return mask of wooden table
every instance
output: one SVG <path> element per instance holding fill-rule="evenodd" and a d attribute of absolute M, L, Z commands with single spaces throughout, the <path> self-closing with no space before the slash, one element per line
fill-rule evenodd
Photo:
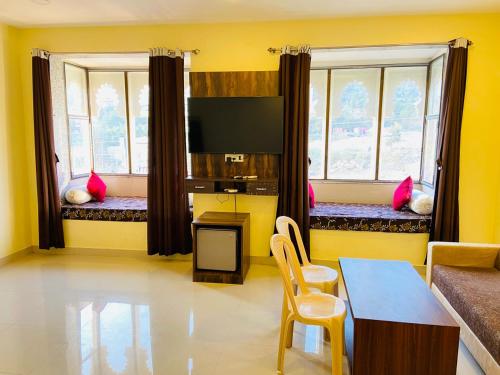
<path fill-rule="evenodd" d="M 455 375 L 456 371 L 459 339 L 459 326 L 433 295 L 423 280 L 408 262 L 344 258 L 340 258 L 340 265 L 348 297 L 349 303 L 345 326 L 346 347 L 352 375 Z"/>

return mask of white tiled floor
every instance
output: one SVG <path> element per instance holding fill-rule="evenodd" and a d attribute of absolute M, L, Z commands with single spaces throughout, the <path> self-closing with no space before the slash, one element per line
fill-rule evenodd
<path fill-rule="evenodd" d="M 270 266 L 252 265 L 244 286 L 191 283 L 191 264 L 187 262 L 154 261 L 131 258 L 87 256 L 31 255 L 0 268 L 0 374 L 46 375 L 157 374 L 163 375 L 192 374 L 218 374 L 258 375 L 275 374 L 281 302 L 281 286 L 277 269 Z M 286 374 L 331 374 L 328 344 L 322 342 L 322 331 L 314 327 L 306 327 L 296 324 L 294 347 L 286 352 L 285 365 Z M 482 374 L 466 350 L 462 346 L 459 355 L 459 375 Z"/>

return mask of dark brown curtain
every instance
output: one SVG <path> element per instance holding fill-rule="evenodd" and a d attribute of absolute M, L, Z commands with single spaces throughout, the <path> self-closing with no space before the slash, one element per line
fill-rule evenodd
<path fill-rule="evenodd" d="M 163 51 L 163 49 L 154 49 L 149 60 L 149 82 L 150 88 L 149 111 L 149 163 L 148 186 L 148 254 L 170 255 L 176 253 L 185 254 L 191 252 L 190 218 L 187 195 L 184 182 L 187 173 L 185 137 L 184 93 L 184 61 L 182 56 L 171 56 L 171 51 Z"/>
<path fill-rule="evenodd" d="M 438 147 L 437 170 L 434 205 L 430 241 L 450 241 L 455 242 L 459 241 L 459 173 L 460 151 L 461 129 L 466 83 L 468 51 L 468 41 L 464 39 L 457 39 L 450 43 L 443 93 L 443 97 L 440 115 L 440 126 L 438 138 Z"/>
<path fill-rule="evenodd" d="M 280 169 L 278 207 L 277 212 L 278 216 L 284 215 L 290 217 L 297 222 L 309 257 L 309 208 L 308 185 L 308 134 L 309 112 L 309 91 L 311 56 L 308 47 L 301 47 L 295 55 L 285 49 L 280 58 L 279 79 L 280 95 L 284 96 L 284 145 Z"/>
<path fill-rule="evenodd" d="M 36 170 L 38 206 L 39 248 L 48 249 L 52 247 L 65 248 L 61 211 L 61 206 L 56 169 L 57 157 L 55 153 L 51 96 L 49 64 L 48 55 L 45 51 L 34 50 L 32 60 L 33 100 Z"/>

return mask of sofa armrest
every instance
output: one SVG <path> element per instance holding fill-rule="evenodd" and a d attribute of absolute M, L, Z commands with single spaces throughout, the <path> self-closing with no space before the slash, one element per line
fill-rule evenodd
<path fill-rule="evenodd" d="M 432 280 L 432 269 L 434 265 L 444 265 L 470 267 L 491 268 L 495 267 L 495 262 L 500 250 L 500 244 L 461 243 L 449 242 L 430 242 L 428 245 L 426 279 L 428 285 L 431 286 Z"/>

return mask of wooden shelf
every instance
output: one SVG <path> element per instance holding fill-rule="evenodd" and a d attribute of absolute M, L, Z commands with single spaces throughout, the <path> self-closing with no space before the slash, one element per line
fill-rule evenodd
<path fill-rule="evenodd" d="M 224 189 L 237 189 L 239 193 L 229 193 L 232 194 L 240 194 L 255 195 L 274 196 L 278 195 L 278 178 L 248 179 L 236 179 L 225 177 L 193 177 L 191 176 L 185 179 L 186 185 L 186 189 L 188 193 L 221 194 L 228 194 Z"/>

